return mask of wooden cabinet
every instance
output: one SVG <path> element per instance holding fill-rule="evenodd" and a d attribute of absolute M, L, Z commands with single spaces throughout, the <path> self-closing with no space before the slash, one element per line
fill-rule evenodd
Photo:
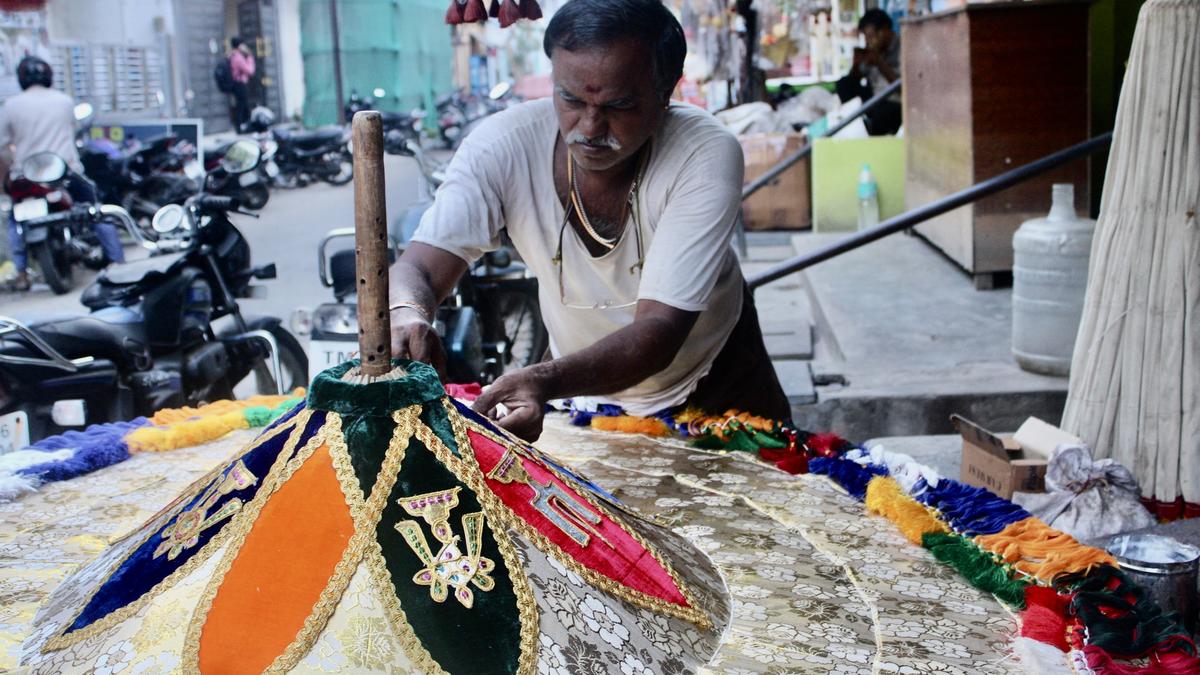
<path fill-rule="evenodd" d="M 902 60 L 904 132 L 906 139 L 906 205 L 910 210 L 1088 138 L 1088 3 L 1081 1 L 1035 1 L 974 4 L 905 21 L 902 28 Z M 1023 220 L 1043 215 L 1049 210 L 1052 182 L 1074 183 L 1077 207 L 1086 213 L 1088 203 L 1088 160 L 1078 160 L 918 226 L 916 231 L 974 276 L 978 287 L 990 288 L 995 274 L 1012 270 L 1012 235 Z"/>

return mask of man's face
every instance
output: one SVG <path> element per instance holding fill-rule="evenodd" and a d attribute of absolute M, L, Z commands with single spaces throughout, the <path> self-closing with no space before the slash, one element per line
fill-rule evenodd
<path fill-rule="evenodd" d="M 875 51 L 882 51 L 888 47 L 892 33 L 892 31 L 887 29 L 879 29 L 874 26 L 868 25 L 863 28 L 862 33 L 868 49 Z"/>
<path fill-rule="evenodd" d="M 657 129 L 668 100 L 654 91 L 650 52 L 645 45 L 635 40 L 623 40 L 609 46 L 572 52 L 562 48 L 554 49 L 551 58 L 555 88 L 554 103 L 562 137 L 579 166 L 589 171 L 602 171 L 613 168 L 634 155 Z"/>

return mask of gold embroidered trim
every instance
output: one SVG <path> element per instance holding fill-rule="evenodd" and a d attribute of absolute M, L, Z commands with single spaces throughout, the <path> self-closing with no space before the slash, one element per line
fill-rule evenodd
<path fill-rule="evenodd" d="M 137 599 L 84 627 L 67 635 L 66 632 L 109 579 L 112 573 L 127 561 L 159 528 L 148 528 L 148 533 L 111 567 L 75 612 L 40 649 L 42 653 L 60 650 L 92 637 L 133 616 L 160 593 L 191 573 L 234 535 L 235 522 L 230 522 L 199 551 L 177 569 Z M 307 409 L 301 411 L 292 419 L 265 433 L 246 446 L 244 450 L 190 485 L 184 493 L 150 521 L 170 519 L 206 484 L 212 480 L 232 462 L 239 460 L 268 441 L 286 432 L 296 431 L 286 442 L 268 474 L 268 479 L 284 465 L 293 452 L 300 439 L 312 413 Z M 269 487 L 265 482 L 252 502 L 258 500 Z M 246 515 L 247 510 L 244 508 L 234 517 L 234 521 Z"/>
<path fill-rule="evenodd" d="M 288 459 L 279 471 L 274 466 L 259 492 L 248 506 L 244 508 L 226 528 L 236 532 L 236 539 L 231 542 L 200 597 L 194 610 L 188 628 L 181 657 L 180 667 L 183 672 L 199 673 L 199 653 L 202 630 L 217 593 L 233 563 L 239 554 L 245 539 L 267 501 L 311 456 L 326 441 L 328 420 L 292 458 Z"/>
<path fill-rule="evenodd" d="M 400 604 L 380 546 L 376 537 L 372 536 L 367 542 L 364 557 L 370 576 L 395 635 L 414 667 L 432 675 L 446 675 L 446 671 L 433 658 L 417 637 Z M 393 418 L 397 424 L 379 473 L 370 495 L 361 511 L 363 523 L 370 522 L 372 529 L 377 525 L 386 502 L 394 486 L 411 438 L 419 422 L 420 405 L 413 405 L 394 412 Z"/>
<path fill-rule="evenodd" d="M 638 533 L 629 527 L 595 500 L 589 490 L 580 487 L 549 464 L 543 464 L 546 469 L 565 483 L 573 487 L 578 495 L 599 512 L 606 515 L 632 538 L 644 547 L 669 575 L 687 602 L 689 607 L 682 607 L 623 585 L 581 564 L 526 521 L 512 513 L 484 482 L 482 471 L 473 452 L 463 451 L 461 455 L 465 470 L 471 479 L 467 484 L 480 495 L 480 501 L 494 502 L 494 508 L 503 509 L 502 523 L 514 528 L 537 546 L 593 585 L 632 604 L 688 621 L 705 630 L 712 627 L 711 618 L 700 606 L 693 593 L 678 575 L 668 561 Z M 500 436 L 457 412 L 448 400 L 443 399 L 456 441 L 461 448 L 469 448 L 468 427 L 520 456 L 530 455 L 521 444 Z M 445 447 L 435 435 L 432 442 Z M 492 516 L 493 523 L 497 522 L 496 516 Z"/>
<path fill-rule="evenodd" d="M 257 482 L 257 478 L 248 469 L 240 458 L 233 465 L 223 480 L 211 484 L 200 497 L 200 501 L 192 508 L 179 515 L 175 522 L 168 525 L 161 531 L 160 536 L 162 540 L 151 557 L 157 558 L 166 553 L 168 560 L 174 560 L 180 553 L 196 545 L 203 531 L 236 514 L 244 506 L 240 497 L 227 500 L 217 512 L 208 513 L 220 498 L 233 492 L 240 491 L 252 486 Z"/>
<path fill-rule="evenodd" d="M 520 626 L 520 651 L 517 670 L 517 675 L 531 675 L 536 672 L 540 621 L 537 603 L 523 565 L 508 532 L 515 518 L 483 484 L 482 474 L 468 445 L 463 446 L 465 456 L 470 456 L 473 464 L 468 464 L 454 455 L 446 445 L 429 427 L 417 420 L 415 435 L 442 464 L 474 492 L 486 517 L 491 521 L 491 531 L 507 568 L 517 602 Z M 458 413 L 450 407 L 447 412 L 453 425 L 458 418 Z"/>

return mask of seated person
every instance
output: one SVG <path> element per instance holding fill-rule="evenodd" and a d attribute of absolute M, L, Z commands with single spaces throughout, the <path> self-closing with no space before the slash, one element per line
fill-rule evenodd
<path fill-rule="evenodd" d="M 895 33 L 892 19 L 881 9 L 870 9 L 864 13 L 858 24 L 858 29 L 865 39 L 866 48 L 856 48 L 850 73 L 836 83 L 836 92 L 843 103 L 858 96 L 864 103 L 876 93 L 883 90 L 900 77 L 900 37 Z M 901 94 L 897 91 L 863 115 L 868 132 L 872 135 L 892 135 L 898 131 L 902 123 Z"/>
<path fill-rule="evenodd" d="M 686 48 L 682 27 L 660 0 L 571 0 L 554 13 L 543 39 L 553 67 L 554 96 L 521 104 L 492 116 L 466 139 L 448 167 L 447 177 L 409 246 L 391 270 L 392 354 L 442 366 L 446 356 L 430 319 L 471 263 L 500 244 L 502 229 L 538 280 L 541 311 L 548 331 L 553 359 L 501 376 L 475 403 L 476 410 L 499 417 L 498 424 L 531 441 L 539 436 L 547 400 L 587 395 L 621 406 L 628 414 L 647 415 L 685 404 L 717 415 L 731 408 L 780 420 L 788 420 L 791 411 L 766 351 L 753 302 L 745 284 L 730 240 L 740 207 L 744 164 L 739 142 L 711 114 L 669 98 L 681 75 Z"/>

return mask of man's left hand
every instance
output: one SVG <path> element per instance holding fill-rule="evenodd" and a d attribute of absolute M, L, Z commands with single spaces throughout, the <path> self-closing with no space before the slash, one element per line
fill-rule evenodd
<path fill-rule="evenodd" d="M 524 368 L 502 376 L 483 390 L 482 395 L 474 401 L 472 407 L 474 411 L 494 420 L 498 425 L 529 442 L 536 442 L 542 431 L 545 412 L 546 397 L 542 384 L 532 368 Z M 497 413 L 503 411 L 503 416 Z"/>

